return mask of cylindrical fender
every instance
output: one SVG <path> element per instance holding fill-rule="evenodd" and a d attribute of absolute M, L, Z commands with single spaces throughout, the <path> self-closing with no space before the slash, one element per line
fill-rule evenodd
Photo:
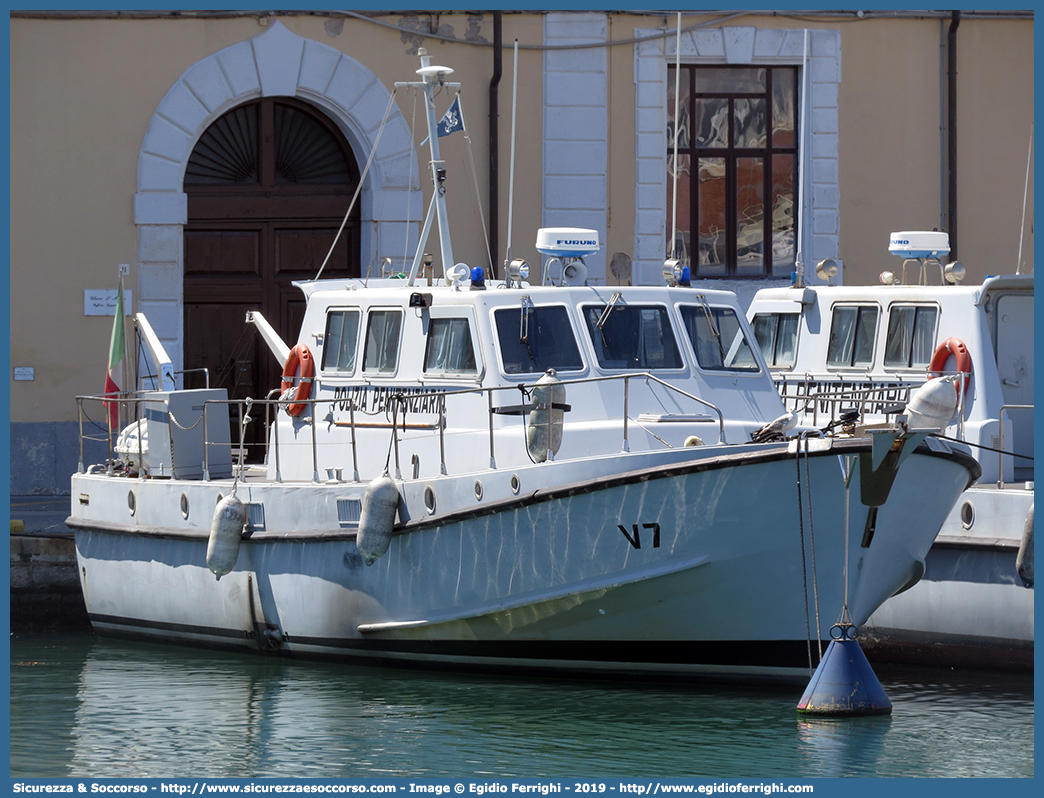
<path fill-rule="evenodd" d="M 915 391 L 906 406 L 906 412 L 910 429 L 920 429 L 941 430 L 946 428 L 957 413 L 958 405 L 958 395 L 949 384 L 958 378 L 950 376 L 948 377 L 933 377 Z"/>
<path fill-rule="evenodd" d="M 367 565 L 371 565 L 387 552 L 390 542 L 400 498 L 396 482 L 385 473 L 372 481 L 367 488 L 362 500 L 362 505 L 356 540 L 356 546 Z"/>
<path fill-rule="evenodd" d="M 552 456 L 557 454 L 562 442 L 564 419 L 564 410 L 557 407 L 565 404 L 566 396 L 566 389 L 557 378 L 556 372 L 550 368 L 537 382 L 532 393 L 532 401 L 533 409 L 529 414 L 526 431 L 527 445 L 531 458 L 537 463 L 547 461 L 549 450 Z"/>
<path fill-rule="evenodd" d="M 210 571 L 214 573 L 217 579 L 233 570 L 237 560 L 242 534 L 246 524 L 247 516 L 245 504 L 233 495 L 221 499 L 215 509 L 207 550 L 207 565 Z"/>
<path fill-rule="evenodd" d="M 1032 588 L 1034 584 L 1033 558 L 1034 554 L 1034 507 L 1031 503 L 1024 525 L 1024 529 L 1020 546 L 1016 560 L 1016 566 L 1017 572 L 1025 587 Z"/>

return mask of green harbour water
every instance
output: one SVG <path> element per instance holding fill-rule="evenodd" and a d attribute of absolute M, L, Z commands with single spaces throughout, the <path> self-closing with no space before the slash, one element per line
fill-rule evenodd
<path fill-rule="evenodd" d="M 965 778 L 1034 776 L 1033 678 L 1031 674 L 878 666 L 877 673 L 894 708 L 890 716 L 847 719 L 808 719 L 795 711 L 802 687 L 779 688 L 526 679 L 298 661 L 97 637 L 88 633 L 15 634 L 10 647 L 10 765 L 12 778 L 514 778 L 660 777 L 665 778 Z"/>

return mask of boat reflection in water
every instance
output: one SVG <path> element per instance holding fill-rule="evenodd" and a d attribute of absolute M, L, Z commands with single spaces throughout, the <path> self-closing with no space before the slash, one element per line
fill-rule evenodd
<path fill-rule="evenodd" d="M 794 715 L 799 688 L 751 688 L 466 677 L 328 663 L 298 663 L 284 659 L 84 636 L 13 638 L 11 675 L 11 772 L 14 777 L 170 778 L 533 777 L 636 776 L 800 778 L 822 776 L 1033 776 L 1033 678 L 1021 675 L 916 669 L 878 671 L 896 709 L 891 717 L 824 720 Z"/>

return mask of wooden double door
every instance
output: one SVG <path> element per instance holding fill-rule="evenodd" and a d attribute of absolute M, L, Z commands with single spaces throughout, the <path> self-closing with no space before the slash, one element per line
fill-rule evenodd
<path fill-rule="evenodd" d="M 360 275 L 359 214 L 355 209 L 338 238 L 337 234 L 359 181 L 358 169 L 347 143 L 331 121 L 314 108 L 283 97 L 242 105 L 217 120 L 198 142 L 186 172 L 185 189 L 188 196 L 188 219 L 184 232 L 184 383 L 187 388 L 225 387 L 230 399 L 263 398 L 279 386 L 282 367 L 246 317 L 248 311 L 259 310 L 291 347 L 296 342 L 305 309 L 304 296 L 292 281 L 314 279 L 330 252 L 322 277 L 352 277 Z M 253 454 L 264 437 L 263 412 L 255 412 L 246 438 Z"/>

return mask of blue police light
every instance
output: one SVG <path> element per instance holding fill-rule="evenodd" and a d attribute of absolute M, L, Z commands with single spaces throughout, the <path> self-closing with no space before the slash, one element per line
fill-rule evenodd
<path fill-rule="evenodd" d="M 690 267 L 684 265 L 681 269 L 681 273 L 678 281 L 678 285 L 684 287 L 691 287 L 691 272 Z"/>
<path fill-rule="evenodd" d="M 475 266 L 471 270 L 471 290 L 485 290 L 486 287 L 484 283 L 484 271 L 482 267 Z"/>

